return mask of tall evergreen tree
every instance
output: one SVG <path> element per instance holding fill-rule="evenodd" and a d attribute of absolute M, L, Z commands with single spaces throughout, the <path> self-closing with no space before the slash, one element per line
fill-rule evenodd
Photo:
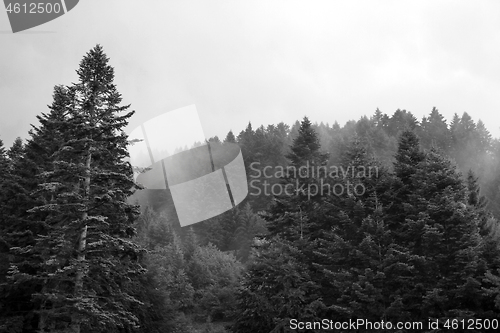
<path fill-rule="evenodd" d="M 9 265 L 8 251 L 9 247 L 4 235 L 6 230 L 6 222 L 4 219 L 3 203 L 0 206 L 0 284 L 6 283 L 6 277 Z M 0 177 L 0 203 L 6 202 L 6 194 L 4 189 L 7 181 L 11 178 L 10 174 L 10 170 L 9 161 L 6 154 L 6 151 L 3 145 L 3 142 L 0 138 L 0 173 L 3 177 Z M 1 306 L 3 309 L 3 303 Z"/>
<path fill-rule="evenodd" d="M 425 263 L 420 267 L 423 284 L 428 286 L 427 294 L 422 308 L 430 316 L 449 316 L 466 317 L 470 316 L 480 318 L 483 314 L 482 309 L 487 308 L 487 301 L 481 287 L 481 277 L 484 273 L 485 263 L 481 255 L 480 214 L 476 207 L 467 209 L 467 189 L 460 175 L 450 161 L 431 150 L 412 180 L 419 186 L 411 199 L 418 208 L 420 218 L 416 223 L 421 223 L 421 235 L 412 235 L 415 253 L 425 255 Z"/>
<path fill-rule="evenodd" d="M 319 321 L 318 310 L 322 308 L 322 304 L 319 299 L 318 290 L 310 277 L 300 250 L 289 243 L 278 238 L 265 243 L 258 250 L 258 254 L 251 263 L 248 269 L 248 274 L 238 295 L 238 307 L 239 311 L 235 323 L 232 327 L 232 331 L 236 333 L 265 332 L 287 332 L 291 318 L 301 321 Z"/>
<path fill-rule="evenodd" d="M 39 317 L 38 326 L 39 331 L 116 331 L 137 326 L 137 319 L 130 309 L 140 302 L 133 296 L 133 283 L 142 270 L 137 262 L 139 248 L 128 239 L 134 234 L 133 223 L 138 210 L 126 202 L 136 187 L 133 181 L 131 165 L 124 160 L 127 156 L 127 137 L 123 130 L 134 112 L 127 112 L 128 106 L 120 106 L 121 98 L 114 83 L 114 72 L 101 46 L 97 45 L 83 59 L 77 72 L 80 81 L 66 90 L 59 89 L 55 98 L 63 98 L 67 103 L 61 109 L 51 110 L 59 116 L 57 127 L 48 115 L 45 126 L 56 126 L 54 134 L 60 141 L 53 154 L 48 155 L 48 160 L 39 174 L 40 182 L 36 195 L 40 204 L 30 210 L 37 218 L 42 218 L 46 229 L 37 236 L 33 246 L 17 248 L 17 252 L 29 254 L 37 272 L 25 273 L 18 263 L 10 278 L 16 282 L 26 279 L 37 281 L 42 288 L 33 294 L 33 303 L 37 304 Z M 39 140 L 38 144 L 42 146 L 47 142 Z M 36 134 L 32 141 L 38 141 Z"/>
<path fill-rule="evenodd" d="M 434 106 L 428 118 L 426 118 L 426 122 L 422 121 L 421 128 L 421 136 L 422 144 L 424 148 L 429 148 L 432 146 L 436 147 L 440 149 L 445 153 L 449 153 L 451 146 L 452 137 L 445 119 L 439 112 Z"/>
<path fill-rule="evenodd" d="M 320 166 L 325 165 L 328 155 L 320 151 L 320 143 L 317 134 L 313 128 L 311 123 L 307 117 L 304 117 L 300 125 L 298 132 L 298 136 L 293 140 L 293 144 L 290 149 L 290 153 L 285 156 L 290 160 L 291 165 L 298 168 L 298 167 L 306 165 L 307 161 L 311 165 Z"/>
<path fill-rule="evenodd" d="M 237 227 L 233 236 L 235 244 L 234 248 L 238 249 L 238 257 L 242 262 L 246 262 L 248 260 L 251 250 L 252 245 L 255 237 L 265 235 L 267 231 L 265 227 L 264 221 L 257 215 L 253 213 L 251 209 L 250 204 L 247 203 L 241 210 Z"/>
<path fill-rule="evenodd" d="M 66 88 L 57 85 L 54 90 L 54 101 L 49 108 L 51 112 L 47 115 L 37 116 L 41 125 L 30 130 L 31 138 L 24 147 L 20 148 L 20 140 L 16 140 L 10 151 L 10 181 L 2 188 L 6 198 L 2 202 L 2 213 L 0 217 L 5 228 L 3 230 L 9 249 L 9 256 L 10 262 L 20 273 L 37 274 L 39 261 L 32 257 L 30 253 L 21 250 L 34 246 L 38 236 L 46 231 L 44 220 L 46 213 L 42 212 L 35 214 L 28 213 L 29 209 L 44 203 L 32 193 L 37 190 L 41 173 L 51 170 L 50 163 L 51 157 L 61 145 L 60 128 L 65 126 L 65 118 L 64 114 L 68 102 Z M 18 326 L 26 330 L 32 327 L 37 327 L 38 315 L 34 312 L 38 307 L 32 300 L 33 293 L 41 289 L 41 281 L 33 279 L 18 279 L 12 280 L 13 276 L 10 273 L 10 278 L 2 287 L 2 294 L 7 296 L 1 298 L 4 303 L 3 317 L 7 321 L 16 321 Z M 24 316 L 17 316 L 22 312 Z"/>
<path fill-rule="evenodd" d="M 424 160 L 424 153 L 421 151 L 420 142 L 417 136 L 414 132 L 410 131 L 406 131 L 402 133 L 400 139 L 398 149 L 396 156 L 396 161 L 394 166 L 394 170 L 397 177 L 400 178 L 403 184 L 410 184 L 410 177 L 416 172 L 416 168 L 418 164 Z"/>
<path fill-rule="evenodd" d="M 416 212 L 413 206 L 408 204 L 408 198 L 415 189 L 415 185 L 411 180 L 413 175 L 417 172 L 419 164 L 425 159 L 425 154 L 421 149 L 419 140 L 416 134 L 411 131 L 406 131 L 401 134 L 397 152 L 395 156 L 394 170 L 395 178 L 392 186 L 393 190 L 388 193 L 393 196 L 386 204 L 390 218 L 386 221 L 390 229 L 397 234 L 401 230 L 406 218 Z"/>
<path fill-rule="evenodd" d="M 290 153 L 285 156 L 290 160 L 290 165 L 286 170 L 281 187 L 283 191 L 280 196 L 277 196 L 266 218 L 269 222 L 268 227 L 271 235 L 280 235 L 286 239 L 291 240 L 300 238 L 303 239 L 307 233 L 310 224 L 307 220 L 307 213 L 313 210 L 317 206 L 319 198 L 323 195 L 321 179 L 325 179 L 328 155 L 320 151 L 320 146 L 318 138 L 308 118 L 304 117 L 299 129 L 299 135 L 294 139 L 293 144 L 290 148 Z"/>

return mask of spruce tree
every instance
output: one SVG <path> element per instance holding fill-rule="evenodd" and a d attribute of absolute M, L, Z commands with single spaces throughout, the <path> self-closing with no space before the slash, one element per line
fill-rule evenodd
<path fill-rule="evenodd" d="M 236 333 L 265 332 L 287 332 L 291 318 L 301 321 L 319 321 L 318 311 L 323 307 L 318 294 L 318 289 L 312 281 L 306 266 L 304 258 L 300 250 L 286 241 L 276 238 L 261 245 L 256 256 L 248 268 L 248 274 L 238 294 L 238 312 L 235 323 L 232 327 L 232 331 Z"/>
<path fill-rule="evenodd" d="M 3 227 L 2 233 L 8 245 L 9 261 L 15 271 L 10 271 L 7 281 L 2 286 L 3 316 L 8 323 L 15 319 L 21 328 L 37 327 L 38 319 L 36 302 L 32 302 L 32 294 L 41 288 L 40 280 L 22 278 L 16 279 L 16 274 L 27 274 L 34 275 L 38 271 L 39 259 L 35 258 L 28 252 L 24 250 L 35 245 L 37 237 L 47 231 L 43 220 L 47 213 L 29 214 L 29 210 L 42 203 L 33 193 L 37 188 L 40 181 L 39 175 L 43 172 L 49 170 L 50 155 L 56 151 L 60 144 L 57 127 L 64 123 L 60 114 L 57 110 L 61 109 L 61 101 L 59 91 L 61 87 L 56 87 L 54 91 L 54 103 L 49 107 L 51 111 L 50 116 L 44 115 L 38 117 L 42 125 L 46 121 L 52 124 L 58 119 L 62 121 L 58 125 L 38 128 L 34 126 L 30 132 L 32 139 L 27 141 L 26 145 L 22 146 L 20 140 L 17 140 L 9 151 L 10 158 L 9 179 L 2 188 L 5 197 L 2 201 L 2 210 L 0 217 Z M 22 312 L 24 316 L 16 316 Z"/>
<path fill-rule="evenodd" d="M 328 158 L 328 154 L 321 152 L 320 149 L 319 139 L 308 118 L 304 117 L 299 129 L 298 134 L 290 148 L 290 153 L 286 155 L 290 163 L 286 170 L 281 186 L 282 192 L 280 196 L 277 196 L 266 217 L 269 222 L 268 228 L 271 235 L 280 235 L 289 240 L 306 239 L 309 232 L 310 223 L 308 220 L 307 214 L 315 209 L 323 193 L 321 178 L 323 181 L 326 175 L 326 165 Z"/>
<path fill-rule="evenodd" d="M 10 163 L 6 153 L 6 151 L 2 141 L 0 138 L 0 172 L 2 176 L 1 178 L 0 176 L 0 201 L 2 204 L 0 205 L 0 209 L 2 209 L 0 216 L 5 216 L 3 212 L 4 205 L 3 204 L 7 198 L 4 190 L 5 186 L 6 180 L 10 178 Z M 5 231 L 3 229 L 2 227 L 2 231 Z M 3 223 L 0 225 L 3 226 Z M 3 232 L 2 233 L 1 235 L 3 236 Z"/>
<path fill-rule="evenodd" d="M 293 143 L 290 149 L 290 153 L 286 155 L 292 166 L 298 167 L 306 165 L 308 161 L 310 165 L 320 166 L 325 165 L 328 155 L 320 151 L 320 143 L 317 134 L 313 128 L 311 123 L 307 117 L 304 117 L 300 125 L 297 137 L 293 141 Z"/>
<path fill-rule="evenodd" d="M 354 177 L 350 171 L 339 183 L 345 187 L 351 183 L 350 196 L 347 192 L 341 196 L 331 196 L 324 198 L 324 202 L 315 210 L 314 214 L 322 214 L 322 218 L 315 219 L 322 222 L 314 228 L 319 236 L 316 245 L 312 250 L 314 254 L 313 265 L 317 271 L 313 276 L 320 285 L 324 303 L 330 310 L 324 315 L 343 319 L 401 320 L 409 316 L 403 305 L 406 296 L 405 291 L 411 283 L 408 279 L 412 277 L 411 256 L 408 250 L 396 243 L 386 222 L 386 204 L 392 199 L 387 195 L 394 181 L 389 171 L 367 155 L 366 148 L 358 138 L 354 137 L 343 154 L 341 159 L 343 168 L 355 169 Z M 364 190 L 359 193 L 355 193 L 352 189 L 353 184 Z"/>
<path fill-rule="evenodd" d="M 11 161 L 11 163 L 16 163 L 21 157 L 23 153 L 24 147 L 21 137 L 17 137 L 14 142 L 13 144 L 7 152 L 7 155 Z"/>
<path fill-rule="evenodd" d="M 235 143 L 236 143 L 236 139 L 232 131 L 230 130 L 227 135 L 225 139 L 224 138 L 224 142 Z"/>
<path fill-rule="evenodd" d="M 246 262 L 248 260 L 251 250 L 252 245 L 255 237 L 265 235 L 267 231 L 265 227 L 265 223 L 258 215 L 253 213 L 248 202 L 241 210 L 237 227 L 233 236 L 235 245 L 234 248 L 236 248 L 238 253 L 238 257 L 242 262 Z"/>
<path fill-rule="evenodd" d="M 33 143 L 46 148 L 48 159 L 38 174 L 39 184 L 36 196 L 39 204 L 29 211 L 38 219 L 42 219 L 46 229 L 36 237 L 35 245 L 17 249 L 19 253 L 28 253 L 36 264 L 36 272 L 22 273 L 19 263 L 11 278 L 15 281 L 26 279 L 37 281 L 42 288 L 33 295 L 33 301 L 38 307 L 38 329 L 53 331 L 109 331 L 132 328 L 137 325 L 137 317 L 129 310 L 139 302 L 133 295 L 133 283 L 142 270 L 137 263 L 139 248 L 128 239 L 135 233 L 132 224 L 137 214 L 137 208 L 127 203 L 127 199 L 136 187 L 133 181 L 131 165 L 124 160 L 127 156 L 127 137 L 123 130 L 133 113 L 126 111 L 130 106 L 119 106 L 122 99 L 113 82 L 115 73 L 101 47 L 97 45 L 83 59 L 77 72 L 80 81 L 69 88 L 57 90 L 54 104 L 60 99 L 66 102 L 46 117 L 38 134 L 52 126 L 56 129 L 53 134 L 59 141 L 58 145 L 46 146 L 47 142 L 43 135 L 33 135 Z"/>
<path fill-rule="evenodd" d="M 452 139 L 451 134 L 445 119 L 434 106 L 428 118 L 426 118 L 426 122 L 422 121 L 421 128 L 421 133 L 420 138 L 421 138 L 423 147 L 428 148 L 432 146 L 436 147 L 440 149 L 445 153 L 449 153 L 451 147 L 451 143 Z"/>
<path fill-rule="evenodd" d="M 403 303 L 414 320 L 422 320 L 426 318 L 438 318 L 443 321 L 447 318 L 479 318 L 491 316 L 492 300 L 486 295 L 482 286 L 484 273 L 489 261 L 484 256 L 485 243 L 480 233 L 481 210 L 474 181 L 470 179 L 468 188 L 454 164 L 433 148 L 423 156 L 419 150 L 417 141 L 413 140 L 414 144 L 406 145 L 404 151 L 400 148 L 395 167 L 397 180 L 391 204 L 393 208 L 389 208 L 387 219 L 392 222 L 391 229 L 399 246 L 407 249 L 412 256 L 413 271 L 411 288 L 407 290 Z M 412 304 L 419 304 L 415 308 Z"/>
<path fill-rule="evenodd" d="M 298 135 L 294 140 L 287 157 L 290 161 L 291 166 L 283 177 L 281 186 L 288 190 L 276 199 L 269 211 L 263 214 L 268 223 L 269 234 L 265 245 L 257 249 L 250 265 L 249 274 L 245 280 L 243 289 L 239 296 L 240 304 L 236 323 L 232 330 L 236 332 L 281 332 L 286 328 L 291 318 L 318 318 L 322 304 L 316 292 L 318 287 L 313 277 L 309 275 L 314 242 L 308 243 L 312 225 L 309 216 L 318 206 L 322 193 L 318 190 L 313 194 L 309 192 L 312 184 L 319 186 L 325 170 L 318 174 L 318 168 L 326 165 L 327 155 L 321 152 L 318 137 L 306 116 L 300 126 Z"/>
<path fill-rule="evenodd" d="M 250 170 L 249 165 L 255 160 L 254 155 L 256 154 L 254 140 L 255 132 L 252 128 L 250 121 L 245 130 L 240 132 L 237 138 L 237 141 L 241 148 L 243 157 L 247 172 Z"/>
<path fill-rule="evenodd" d="M 9 161 L 6 154 L 6 151 L 3 145 L 3 142 L 0 138 L 0 173 L 3 177 L 0 177 L 0 284 L 6 283 L 6 277 L 9 265 L 9 261 L 8 254 L 9 246 L 5 237 L 6 222 L 3 217 L 5 216 L 3 203 L 7 200 L 6 196 L 7 194 L 5 191 L 6 183 L 11 179 Z M 0 293 L 2 296 L 3 300 L 3 293 Z M 2 304 L 2 309 L 5 305 Z"/>
<path fill-rule="evenodd" d="M 466 188 L 459 174 L 451 162 L 438 154 L 436 150 L 431 150 L 412 178 L 415 185 L 415 191 L 410 197 L 410 201 L 419 213 L 417 218 L 407 218 L 407 222 L 418 224 L 413 233 L 406 233 L 408 244 L 413 244 L 412 252 L 425 258 L 417 267 L 419 281 L 426 290 L 422 300 L 422 315 L 436 318 L 450 316 L 464 317 L 473 316 L 479 309 L 478 301 L 484 296 L 481 290 L 479 276 L 482 263 L 480 249 L 479 218 L 474 209 L 466 210 L 467 195 Z"/>
<path fill-rule="evenodd" d="M 394 165 L 394 170 L 396 175 L 405 185 L 409 184 L 409 178 L 415 173 L 417 164 L 424 160 L 424 154 L 421 150 L 419 139 L 415 133 L 411 131 L 404 131 L 401 135 L 396 156 L 396 161 Z"/>
<path fill-rule="evenodd" d="M 419 140 L 416 134 L 411 131 L 404 131 L 400 136 L 398 148 L 395 158 L 394 169 L 395 178 L 392 184 L 392 191 L 389 191 L 389 195 L 392 196 L 387 203 L 388 213 L 390 218 L 386 221 L 390 229 L 394 232 L 396 237 L 401 233 L 406 218 L 411 215 L 412 217 L 416 212 L 415 207 L 408 203 L 408 198 L 415 189 L 415 184 L 411 181 L 412 177 L 417 171 L 419 165 L 425 158 L 425 154 L 421 149 Z"/>

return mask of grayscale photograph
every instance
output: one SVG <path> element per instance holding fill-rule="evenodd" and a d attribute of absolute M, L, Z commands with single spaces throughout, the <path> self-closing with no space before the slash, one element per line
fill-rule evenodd
<path fill-rule="evenodd" d="M 500 332 L 500 1 L 490 0 L 211 0 L 4 0 L 0 7 L 0 333 L 286 333 L 299 332 L 380 333 Z"/>

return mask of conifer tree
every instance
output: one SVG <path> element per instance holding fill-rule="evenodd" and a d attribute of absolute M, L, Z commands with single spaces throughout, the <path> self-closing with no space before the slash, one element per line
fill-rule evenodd
<path fill-rule="evenodd" d="M 265 225 L 263 220 L 257 215 L 252 212 L 251 208 L 249 203 L 247 203 L 240 212 L 239 217 L 237 228 L 234 235 L 233 234 L 235 244 L 234 248 L 238 249 L 238 258 L 243 262 L 247 261 L 251 251 L 251 247 L 253 243 L 254 237 L 259 236 L 265 235 L 266 231 Z"/>
<path fill-rule="evenodd" d="M 406 217 L 410 214 L 415 214 L 415 210 L 413 206 L 409 205 L 407 201 L 412 192 L 415 188 L 415 184 L 411 180 L 413 175 L 417 172 L 418 166 L 425 158 L 425 154 L 421 149 L 419 140 L 416 134 L 411 131 L 404 131 L 399 140 L 398 150 L 395 156 L 394 173 L 396 177 L 392 185 L 394 191 L 390 191 L 392 198 L 387 203 L 389 218 L 387 222 L 389 226 L 396 234 L 400 232 Z"/>
<path fill-rule="evenodd" d="M 451 146 L 452 136 L 451 138 L 451 133 L 445 120 L 443 116 L 439 112 L 434 106 L 428 118 L 425 118 L 426 122 L 422 121 L 421 128 L 421 133 L 420 138 L 421 138 L 423 147 L 428 148 L 432 146 L 436 147 L 440 149 L 445 153 L 449 153 Z"/>
<path fill-rule="evenodd" d="M 266 218 L 269 221 L 268 228 L 271 235 L 280 235 L 286 239 L 291 240 L 302 239 L 307 238 L 309 224 L 307 214 L 313 210 L 317 206 L 319 198 L 323 195 L 321 179 L 326 177 L 326 166 L 328 155 L 320 151 L 320 147 L 319 140 L 308 118 L 304 117 L 299 129 L 298 134 L 290 148 L 290 153 L 286 155 L 290 162 L 290 166 L 286 170 L 282 185 L 282 195 L 277 197 Z"/>
<path fill-rule="evenodd" d="M 268 213 L 264 214 L 269 231 L 268 242 L 262 248 L 258 248 L 252 261 L 250 271 L 244 283 L 245 287 L 239 296 L 240 302 L 236 325 L 232 328 L 235 332 L 266 331 L 281 332 L 287 325 L 290 318 L 318 318 L 322 304 L 316 293 L 317 285 L 309 274 L 311 263 L 313 243 L 308 245 L 312 223 L 308 217 L 318 205 L 321 194 L 319 190 L 314 194 L 309 193 L 311 184 L 320 185 L 319 179 L 324 176 L 325 169 L 322 170 L 323 174 L 317 174 L 318 167 L 325 166 L 327 161 L 327 155 L 321 152 L 319 141 L 310 121 L 305 117 L 288 155 L 292 168 L 288 169 L 283 179 L 283 188 L 288 187 L 288 191 L 276 199 Z"/>
<path fill-rule="evenodd" d="M 250 163 L 254 161 L 255 149 L 254 139 L 255 133 L 250 122 L 249 122 L 245 130 L 240 132 L 237 138 L 237 141 L 241 148 L 247 172 L 248 172 Z"/>
<path fill-rule="evenodd" d="M 42 219 L 46 229 L 35 238 L 34 246 L 17 249 L 19 253 L 28 253 L 37 266 L 36 272 L 23 273 L 20 264 L 10 277 L 16 282 L 27 278 L 41 284 L 41 289 L 33 295 L 33 302 L 38 305 L 38 329 L 53 331 L 110 331 L 119 329 L 132 328 L 137 325 L 137 318 L 129 310 L 140 301 L 133 297 L 132 284 L 142 270 L 137 262 L 139 247 L 127 239 L 134 234 L 133 223 L 138 210 L 126 202 L 135 187 L 131 166 L 125 159 L 128 155 L 127 148 L 127 136 L 122 130 L 134 112 L 127 112 L 128 106 L 120 106 L 121 98 L 114 83 L 114 72 L 101 46 L 97 45 L 84 57 L 77 72 L 80 81 L 65 90 L 61 88 L 56 91 L 54 103 L 62 107 L 52 109 L 38 133 L 46 132 L 52 125 L 55 129 L 53 134 L 60 144 L 48 146 L 45 135 L 33 135 L 33 143 L 50 153 L 38 175 L 40 180 L 36 195 L 40 204 L 30 210 L 36 218 Z M 57 99 L 65 101 L 61 106 Z"/>
<path fill-rule="evenodd" d="M 238 313 L 235 323 L 232 328 L 233 333 L 260 332 L 283 332 L 288 330 L 290 319 L 296 319 L 300 321 L 316 321 L 320 320 L 317 313 L 323 307 L 316 287 L 310 277 L 300 250 L 293 246 L 288 242 L 278 239 L 274 239 L 262 245 L 248 269 L 248 274 L 238 295 Z"/>
<path fill-rule="evenodd" d="M 21 157 L 24 149 L 22 139 L 19 137 L 17 137 L 14 142 L 13 144 L 7 152 L 7 155 L 11 161 L 11 164 L 16 163 Z"/>
<path fill-rule="evenodd" d="M 424 160 L 424 154 L 421 150 L 420 143 L 418 138 L 414 132 L 410 131 L 406 131 L 402 133 L 400 139 L 398 149 L 396 156 L 396 161 L 394 166 L 394 170 L 397 177 L 400 178 L 403 184 L 409 184 L 409 178 L 416 172 L 416 168 L 417 164 Z"/>
<path fill-rule="evenodd" d="M 381 123 L 383 115 L 383 113 L 379 110 L 378 106 L 371 118 L 371 119 L 376 127 L 383 125 Z"/>
<path fill-rule="evenodd" d="M 6 153 L 6 151 L 2 141 L 0 138 L 0 172 L 2 175 L 2 177 L 0 177 L 0 202 L 4 203 L 7 198 L 6 197 L 6 193 L 4 192 L 5 184 L 6 180 L 9 178 L 10 174 L 10 163 Z M 0 207 L 0 209 L 3 209 L 3 203 Z M 5 216 L 4 214 L 0 214 L 0 216 Z M 3 222 L 2 225 L 3 227 Z"/>
<path fill-rule="evenodd" d="M 325 164 L 327 159 L 327 154 L 320 151 L 320 145 L 318 137 L 311 123 L 307 117 L 305 116 L 300 125 L 297 137 L 293 140 L 293 144 L 290 149 L 290 153 L 286 156 L 290 161 L 291 165 L 297 167 L 304 166 L 308 161 L 311 165 L 321 166 Z"/>
<path fill-rule="evenodd" d="M 56 86 L 54 90 L 54 101 L 49 108 L 52 112 L 48 115 L 37 116 L 42 125 L 38 128 L 34 126 L 30 132 L 32 139 L 28 140 L 25 146 L 21 148 L 20 139 L 16 141 L 9 152 L 11 156 L 10 165 L 9 182 L 2 188 L 6 198 L 2 202 L 2 213 L 0 217 L 4 225 L 3 233 L 8 244 L 10 263 L 21 273 L 36 274 L 39 268 L 37 259 L 23 249 L 31 247 L 36 243 L 36 238 L 47 230 L 43 220 L 47 213 L 31 214 L 27 212 L 34 207 L 43 203 L 33 193 L 38 187 L 41 173 L 50 170 L 50 157 L 60 146 L 62 141 L 59 135 L 58 127 L 65 125 L 63 113 L 65 99 L 60 97 L 66 94 L 64 88 Z M 41 288 L 41 281 L 34 279 L 13 279 L 15 275 L 10 274 L 8 280 L 2 287 L 2 294 L 10 296 L 1 298 L 4 302 L 3 316 L 8 320 L 12 314 L 21 313 L 27 314 L 19 318 L 18 325 L 25 328 L 37 326 L 38 317 L 35 312 L 37 305 L 32 300 L 33 293 Z"/>
<path fill-rule="evenodd" d="M 4 210 L 3 203 L 0 206 L 0 284 L 5 283 L 9 264 L 8 255 L 8 251 L 9 247 L 4 235 L 6 230 L 6 225 Z M 6 151 L 3 145 L 3 142 L 0 138 L 0 173 L 3 177 L 0 177 L 0 203 L 6 202 L 6 194 L 4 189 L 6 185 L 6 183 L 10 177 L 10 170 L 9 161 L 6 154 Z M 4 296 L 2 292 L 0 295 Z"/>
<path fill-rule="evenodd" d="M 232 131 L 230 130 L 227 135 L 225 139 L 224 138 L 224 142 L 235 143 L 236 143 L 236 139 Z"/>

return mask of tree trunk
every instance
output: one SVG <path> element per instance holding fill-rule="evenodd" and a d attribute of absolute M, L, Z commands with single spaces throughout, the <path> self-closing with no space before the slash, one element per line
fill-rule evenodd
<path fill-rule="evenodd" d="M 77 260 L 80 265 L 76 273 L 74 295 L 76 299 L 82 294 L 83 284 L 84 270 L 81 264 L 85 261 L 85 256 L 84 251 L 86 247 L 87 225 L 85 224 L 82 229 L 79 238 L 78 249 L 78 253 Z M 87 203 L 89 198 L 90 192 L 90 173 L 91 157 L 90 148 L 86 161 L 85 175 L 84 188 L 84 199 Z M 79 317 L 77 313 L 72 313 L 72 331 L 75 333 L 80 333 L 80 321 Z M 86 209 L 82 214 L 82 220 L 85 221 L 89 215 Z"/>
<path fill-rule="evenodd" d="M 47 315 L 43 312 L 45 309 L 45 301 L 42 301 L 42 303 L 40 306 L 40 308 L 41 312 L 40 312 L 38 324 L 38 328 L 40 332 L 44 332 L 46 320 Z M 41 291 L 42 295 L 45 294 L 46 290 L 46 285 L 47 281 L 45 280 L 44 279 L 42 289 Z"/>

